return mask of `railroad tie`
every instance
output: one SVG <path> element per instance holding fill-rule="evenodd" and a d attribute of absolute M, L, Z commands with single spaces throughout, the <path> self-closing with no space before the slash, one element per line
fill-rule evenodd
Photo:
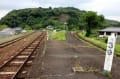
<path fill-rule="evenodd" d="M 0 71 L 0 75 L 12 75 L 16 73 L 17 72 L 3 72 L 5 71 L 1 72 Z"/>
<path fill-rule="evenodd" d="M 12 61 L 11 64 L 23 64 L 25 62 L 23 61 Z M 28 61 L 27 64 L 31 64 L 32 62 L 33 61 Z"/>
<path fill-rule="evenodd" d="M 21 56 L 17 56 L 16 58 L 22 58 L 20 59 L 24 58 L 27 58 L 29 56 L 23 56 L 25 55 Z M 31 56 L 31 58 L 35 58 L 35 56 Z"/>
<path fill-rule="evenodd" d="M 35 47 L 29 47 L 26 49 L 35 49 Z"/>
<path fill-rule="evenodd" d="M 11 75 L 16 74 L 16 72 L 12 72 L 8 71 L 10 72 L 6 71 L 8 72 L 2 71 L 4 72 L 0 72 L 0 75 Z M 22 75 L 23 74 L 27 73 L 27 71 L 22 71 Z"/>
<path fill-rule="evenodd" d="M 15 58 L 28 58 L 28 56 L 18 56 Z"/>

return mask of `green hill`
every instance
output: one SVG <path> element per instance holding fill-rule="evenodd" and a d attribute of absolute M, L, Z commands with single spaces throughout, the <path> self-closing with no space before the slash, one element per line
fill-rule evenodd
<path fill-rule="evenodd" d="M 83 11 L 72 7 L 61 8 L 63 7 L 57 8 L 50 8 L 52 7 L 47 8 L 43 8 L 39 7 L 40 8 L 31 8 L 16 10 L 14 10 L 10 12 L 4 17 L 0 20 L 0 25 L 7 25 L 9 27 L 19 27 L 33 29 L 38 29 L 45 28 L 49 25 L 53 25 L 55 27 L 53 28 L 60 29 L 65 29 L 65 27 L 64 23 L 67 22 L 67 23 L 69 30 L 76 29 L 82 29 L 86 28 L 86 22 L 84 18 L 84 14 L 85 15 L 87 11 Z M 120 23 L 118 22 L 117 24 L 113 21 L 111 21 L 114 23 L 111 23 L 111 22 L 106 20 L 106 22 L 104 22 L 98 27 L 104 27 L 104 26 L 106 27 L 112 25 L 117 25 Z"/>

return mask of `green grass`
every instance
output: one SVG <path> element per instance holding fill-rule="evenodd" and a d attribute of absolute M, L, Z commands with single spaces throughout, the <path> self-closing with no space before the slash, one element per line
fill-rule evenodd
<path fill-rule="evenodd" d="M 101 47 L 106 49 L 106 44 L 105 43 L 94 39 L 95 38 L 90 38 L 86 37 L 80 33 L 79 32 L 80 37 L 84 38 L 83 39 L 96 45 L 103 46 Z"/>
<path fill-rule="evenodd" d="M 0 30 L 2 30 L 6 28 L 8 28 L 8 26 L 6 25 L 0 25 Z"/>
<path fill-rule="evenodd" d="M 108 71 L 103 71 L 102 74 L 107 77 L 110 78 L 112 77 L 112 73 Z"/>
<path fill-rule="evenodd" d="M 117 55 L 119 53 L 120 55 L 120 45 L 116 44 L 115 49 Z"/>
<path fill-rule="evenodd" d="M 33 30 L 25 30 L 30 33 L 35 31 Z"/>
<path fill-rule="evenodd" d="M 97 46 L 98 47 L 102 48 L 102 49 L 106 50 L 107 44 L 104 42 L 100 40 L 96 40 L 96 38 L 85 37 L 83 33 L 79 33 L 79 36 L 83 39 Z M 120 54 L 120 45 L 116 44 L 115 49 L 115 56 L 119 54 Z"/>
<path fill-rule="evenodd" d="M 66 33 L 65 31 L 52 32 L 49 31 L 49 38 L 53 39 L 54 40 L 66 40 L 65 32 Z"/>

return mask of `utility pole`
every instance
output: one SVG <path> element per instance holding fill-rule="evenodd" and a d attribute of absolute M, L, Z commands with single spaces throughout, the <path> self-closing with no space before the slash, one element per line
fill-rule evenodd
<path fill-rule="evenodd" d="M 65 27 L 65 30 L 68 31 L 67 22 L 64 23 Z"/>
<path fill-rule="evenodd" d="M 64 22 L 65 29 L 66 33 L 66 43 L 68 40 L 67 39 L 67 35 L 68 31 L 67 22 Z"/>

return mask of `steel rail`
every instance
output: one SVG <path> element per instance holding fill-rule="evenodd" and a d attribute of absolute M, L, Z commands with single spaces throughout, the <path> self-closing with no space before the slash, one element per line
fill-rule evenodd
<path fill-rule="evenodd" d="M 21 72 L 24 66 L 30 58 L 32 55 L 36 50 L 39 45 L 42 41 L 42 39 L 43 41 L 45 37 L 44 33 L 43 36 L 37 39 L 40 39 L 38 43 L 35 47 L 34 50 L 32 50 L 28 57 L 27 59 L 26 57 L 26 59 L 22 65 L 18 68 L 17 72 L 13 75 L 11 79 L 17 79 L 17 75 Z"/>
<path fill-rule="evenodd" d="M 32 33 L 25 35 L 22 36 L 8 41 L 6 42 L 0 43 L 0 48 L 2 48 L 14 43 L 23 39 L 33 34 L 34 33 L 36 32 L 32 32 Z"/>
<path fill-rule="evenodd" d="M 21 53 L 31 45 L 38 37 L 37 36 L 34 40 L 21 50 L 18 52 L 20 53 L 18 53 L 14 56 L 10 58 L 10 59 L 0 66 L 0 70 L 1 69 L 7 64 L 10 62 Z M 41 33 L 39 36 L 41 36 L 43 34 Z"/>

